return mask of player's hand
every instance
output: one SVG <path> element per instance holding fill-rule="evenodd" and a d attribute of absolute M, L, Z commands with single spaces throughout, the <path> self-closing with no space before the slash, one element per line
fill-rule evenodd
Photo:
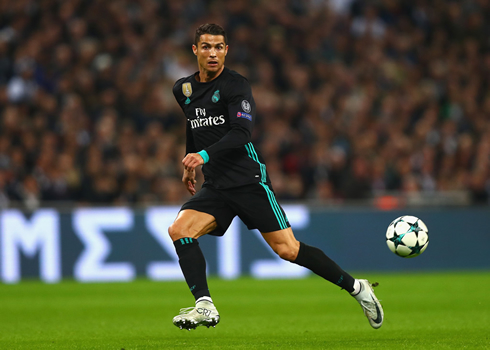
<path fill-rule="evenodd" d="M 185 156 L 185 157 L 182 161 L 182 162 L 186 171 L 194 171 L 195 168 L 200 165 L 203 165 L 204 163 L 202 156 L 196 153 L 190 153 Z"/>
<path fill-rule="evenodd" d="M 196 182 L 195 175 L 195 170 L 189 171 L 185 169 L 184 170 L 182 181 L 191 195 L 195 195 L 196 194 L 196 190 L 195 185 L 197 181 Z"/>

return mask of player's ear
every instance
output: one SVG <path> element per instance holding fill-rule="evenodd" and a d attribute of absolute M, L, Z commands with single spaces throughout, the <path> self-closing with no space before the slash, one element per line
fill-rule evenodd
<path fill-rule="evenodd" d="M 228 49 L 228 45 L 226 45 L 225 48 L 225 57 L 227 55 Z"/>
<path fill-rule="evenodd" d="M 192 47 L 193 52 L 197 57 L 197 46 L 193 44 Z"/>

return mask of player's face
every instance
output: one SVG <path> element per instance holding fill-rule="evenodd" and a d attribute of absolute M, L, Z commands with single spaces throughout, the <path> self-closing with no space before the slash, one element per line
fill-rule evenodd
<path fill-rule="evenodd" d="M 225 57 L 227 55 L 228 47 L 225 43 L 223 35 L 202 34 L 198 45 L 193 45 L 193 51 L 197 58 L 200 71 L 209 75 L 215 75 L 220 74 L 224 67 Z"/>

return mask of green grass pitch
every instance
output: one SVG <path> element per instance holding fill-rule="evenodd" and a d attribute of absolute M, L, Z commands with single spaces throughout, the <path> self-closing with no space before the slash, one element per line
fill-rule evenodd
<path fill-rule="evenodd" d="M 246 278 L 230 281 L 211 278 L 209 282 L 213 298 L 221 315 L 221 323 L 215 328 L 200 327 L 193 331 L 180 330 L 171 324 L 172 317 L 178 313 L 179 308 L 192 306 L 193 299 L 184 282 L 156 282 L 141 280 L 129 283 L 103 283 L 85 284 L 68 281 L 51 285 L 29 280 L 15 285 L 0 285 L 0 349 L 115 349 L 341 349 L 490 349 L 490 272 L 360 274 L 381 284 L 375 290 L 385 309 L 385 324 L 378 330 L 371 329 L 358 304 L 347 293 L 317 277 L 295 280 L 257 280 Z"/>

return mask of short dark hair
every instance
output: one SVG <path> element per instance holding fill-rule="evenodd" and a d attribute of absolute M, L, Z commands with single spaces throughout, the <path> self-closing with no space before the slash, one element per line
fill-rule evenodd
<path fill-rule="evenodd" d="M 216 35 L 222 35 L 224 38 L 225 46 L 227 43 L 227 36 L 225 31 L 220 25 L 214 24 L 203 24 L 196 29 L 195 35 L 195 39 L 194 44 L 197 46 L 200 40 L 201 35 L 205 34 Z"/>

